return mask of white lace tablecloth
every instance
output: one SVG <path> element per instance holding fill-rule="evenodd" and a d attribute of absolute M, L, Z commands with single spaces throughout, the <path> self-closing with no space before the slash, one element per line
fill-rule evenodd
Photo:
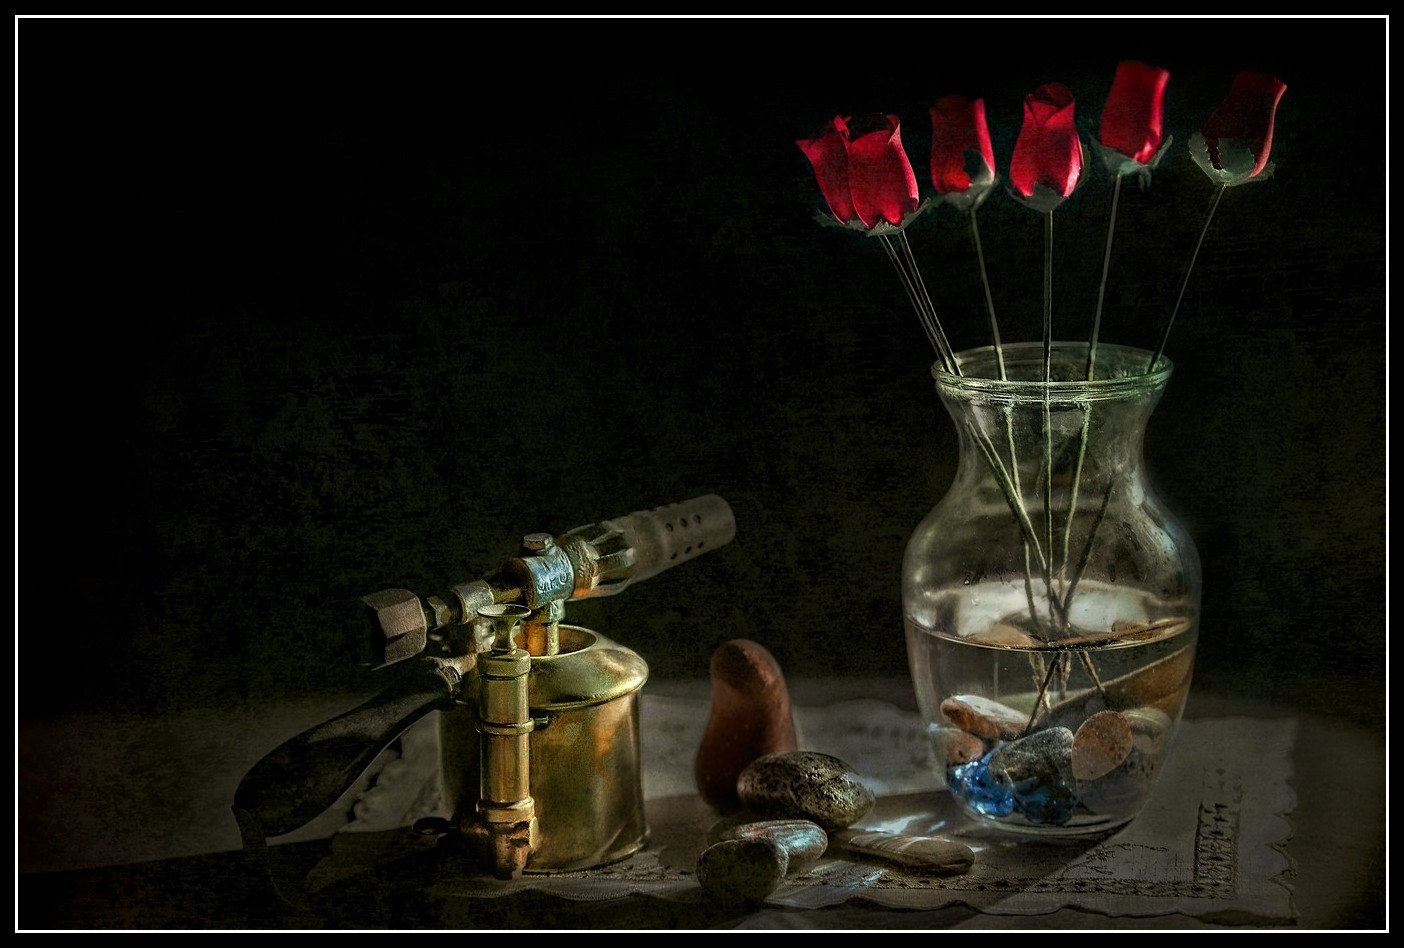
<path fill-rule="evenodd" d="M 1290 924 L 1295 917 L 1290 880 L 1293 868 L 1283 848 L 1291 835 L 1295 793 L 1289 785 L 1296 719 L 1235 717 L 1185 719 L 1154 796 L 1136 820 L 1110 837 L 1078 842 L 1016 838 L 982 829 L 961 815 L 948 794 L 935 788 L 918 715 L 878 700 L 851 700 L 823 707 L 795 708 L 800 747 L 838 756 L 869 781 L 880 799 L 863 826 L 916 835 L 945 835 L 967 842 L 976 852 L 976 864 L 964 875 L 928 878 L 826 858 L 788 877 L 767 900 L 768 906 L 798 908 L 835 906 L 856 899 L 895 909 L 937 909 L 957 904 L 995 915 L 1038 915 L 1072 907 L 1112 917 L 1180 915 L 1241 925 Z M 485 875 L 446 872 L 439 883 L 438 897 L 494 898 L 537 889 L 571 900 L 601 900 L 633 895 L 692 901 L 705 899 L 693 873 L 709 827 L 716 817 L 696 796 L 691 767 L 710 710 L 705 700 L 641 695 L 643 781 L 650 840 L 646 849 L 619 863 L 593 870 L 497 880 Z M 445 815 L 437 787 L 437 732 L 431 719 L 416 726 L 389 750 L 372 786 L 355 804 L 355 817 L 335 839 L 331 855 L 308 878 L 311 887 L 328 884 L 368 860 L 380 860 L 403 836 L 386 832 L 426 815 Z"/>

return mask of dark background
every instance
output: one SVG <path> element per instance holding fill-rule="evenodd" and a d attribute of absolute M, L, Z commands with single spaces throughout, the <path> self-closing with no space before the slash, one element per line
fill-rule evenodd
<path fill-rule="evenodd" d="M 1339 714 L 1383 730 L 1385 682 L 1386 28 L 1385 20 L 583 21 L 370 20 L 25 20 L 18 26 L 18 328 L 22 436 L 17 638 L 20 717 L 75 711 L 163 713 L 376 689 L 362 666 L 363 594 L 395 585 L 426 593 L 487 574 L 527 531 L 554 531 L 710 492 L 728 499 L 738 522 L 731 546 L 567 615 L 639 651 L 657 679 L 703 678 L 716 645 L 740 636 L 767 644 L 791 677 L 905 675 L 898 574 L 906 537 L 951 481 L 956 437 L 929 380 L 932 353 L 878 244 L 816 223 L 820 194 L 796 142 L 837 113 L 896 112 L 925 196 L 930 104 L 948 91 L 984 97 L 1004 173 L 1026 94 L 1049 80 L 1067 83 L 1092 129 L 1119 59 L 1138 58 L 1171 70 L 1165 121 L 1176 142 L 1148 191 L 1123 190 L 1102 339 L 1151 348 L 1173 304 L 1214 190 L 1183 147 L 1245 66 L 1282 78 L 1272 180 L 1228 192 L 1208 234 L 1167 349 L 1177 368 L 1146 436 L 1151 479 L 1197 540 L 1205 577 L 1197 688 Z M 986 251 L 1005 340 L 1040 337 L 1041 218 L 1000 192 L 981 211 Z M 1087 186 L 1056 213 L 1055 327 L 1068 338 L 1089 332 L 1111 194 L 1104 169 L 1091 164 Z M 974 256 L 960 218 L 943 207 L 909 231 L 939 312 L 957 348 L 989 342 Z"/>

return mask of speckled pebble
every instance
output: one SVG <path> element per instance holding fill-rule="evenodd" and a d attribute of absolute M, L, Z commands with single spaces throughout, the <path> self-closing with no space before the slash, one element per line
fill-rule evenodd
<path fill-rule="evenodd" d="M 1124 761 L 1132 749 L 1132 731 L 1129 721 L 1119 712 L 1107 710 L 1093 714 L 1077 729 L 1073 741 L 1071 762 L 1073 775 L 1079 781 L 1096 780 L 1112 771 Z"/>
<path fill-rule="evenodd" d="M 773 839 L 757 837 L 718 842 L 703 851 L 697 865 L 697 878 L 702 889 L 713 902 L 726 907 L 746 907 L 762 901 L 777 888 L 788 872 L 789 859 L 783 848 Z"/>
<path fill-rule="evenodd" d="M 793 751 L 766 755 L 754 761 L 743 770 L 737 781 L 740 799 L 745 808 L 763 818 L 810 820 L 829 832 L 851 826 L 873 809 L 876 802 L 875 794 L 843 761 L 830 755 L 811 751 Z"/>
<path fill-rule="evenodd" d="M 1074 738 L 1073 732 L 1062 726 L 1035 732 L 1023 738 L 1000 745 L 989 756 L 989 769 L 1008 785 L 1051 783 L 1066 780 L 1071 777 L 1071 761 Z"/>

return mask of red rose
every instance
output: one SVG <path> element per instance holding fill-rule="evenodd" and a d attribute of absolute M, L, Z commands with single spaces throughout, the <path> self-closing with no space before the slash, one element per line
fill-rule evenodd
<path fill-rule="evenodd" d="M 1266 178 L 1271 172 L 1269 161 L 1272 143 L 1276 107 L 1286 89 L 1285 85 L 1273 76 L 1246 69 L 1238 73 L 1226 98 L 1191 141 L 1191 156 L 1212 179 L 1224 185 L 1237 185 Z"/>
<path fill-rule="evenodd" d="M 1102 115 L 1098 138 L 1103 146 L 1142 166 L 1150 165 L 1161 147 L 1163 134 L 1163 97 L 1170 75 L 1168 71 L 1134 61 L 1124 61 L 1118 65 L 1114 81 Z"/>
<path fill-rule="evenodd" d="M 1011 157 L 1010 178 L 1015 190 L 1027 205 L 1042 211 L 1051 210 L 1073 193 L 1080 179 L 1083 165 L 1082 145 L 1075 126 L 1074 99 L 1070 90 L 1061 83 L 1048 83 L 1025 98 L 1023 123 Z"/>
<path fill-rule="evenodd" d="M 950 202 L 963 209 L 973 208 L 980 203 L 992 187 L 996 179 L 993 150 L 987 124 L 983 99 L 970 100 L 958 95 L 948 95 L 939 99 L 930 110 L 932 128 L 931 177 L 936 192 Z"/>
<path fill-rule="evenodd" d="M 847 224 L 856 217 L 849 193 L 847 151 L 848 143 L 847 120 L 842 117 L 835 117 L 827 128 L 813 139 L 801 140 L 796 143 L 811 162 L 821 192 L 835 218 L 841 223 Z"/>
<path fill-rule="evenodd" d="M 816 138 L 796 143 L 810 160 L 822 193 L 834 217 L 841 223 L 854 226 L 855 218 L 863 228 L 870 230 L 883 224 L 901 227 L 906 216 L 917 209 L 919 202 L 917 180 L 901 142 L 899 119 L 894 115 L 874 115 L 853 119 L 838 117 Z"/>

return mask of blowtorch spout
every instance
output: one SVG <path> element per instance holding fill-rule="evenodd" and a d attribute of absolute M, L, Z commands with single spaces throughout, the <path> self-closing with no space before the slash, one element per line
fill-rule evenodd
<path fill-rule="evenodd" d="M 735 519 L 729 504 L 717 494 L 704 496 L 578 527 L 558 536 L 543 532 L 525 534 L 519 554 L 504 561 L 496 572 L 485 578 L 455 586 L 448 594 L 422 598 L 407 589 L 388 589 L 363 597 L 371 611 L 376 645 L 386 665 L 414 656 L 425 650 L 430 632 L 472 623 L 486 606 L 515 602 L 535 611 L 569 601 L 618 594 L 628 586 L 729 544 L 735 537 Z"/>

